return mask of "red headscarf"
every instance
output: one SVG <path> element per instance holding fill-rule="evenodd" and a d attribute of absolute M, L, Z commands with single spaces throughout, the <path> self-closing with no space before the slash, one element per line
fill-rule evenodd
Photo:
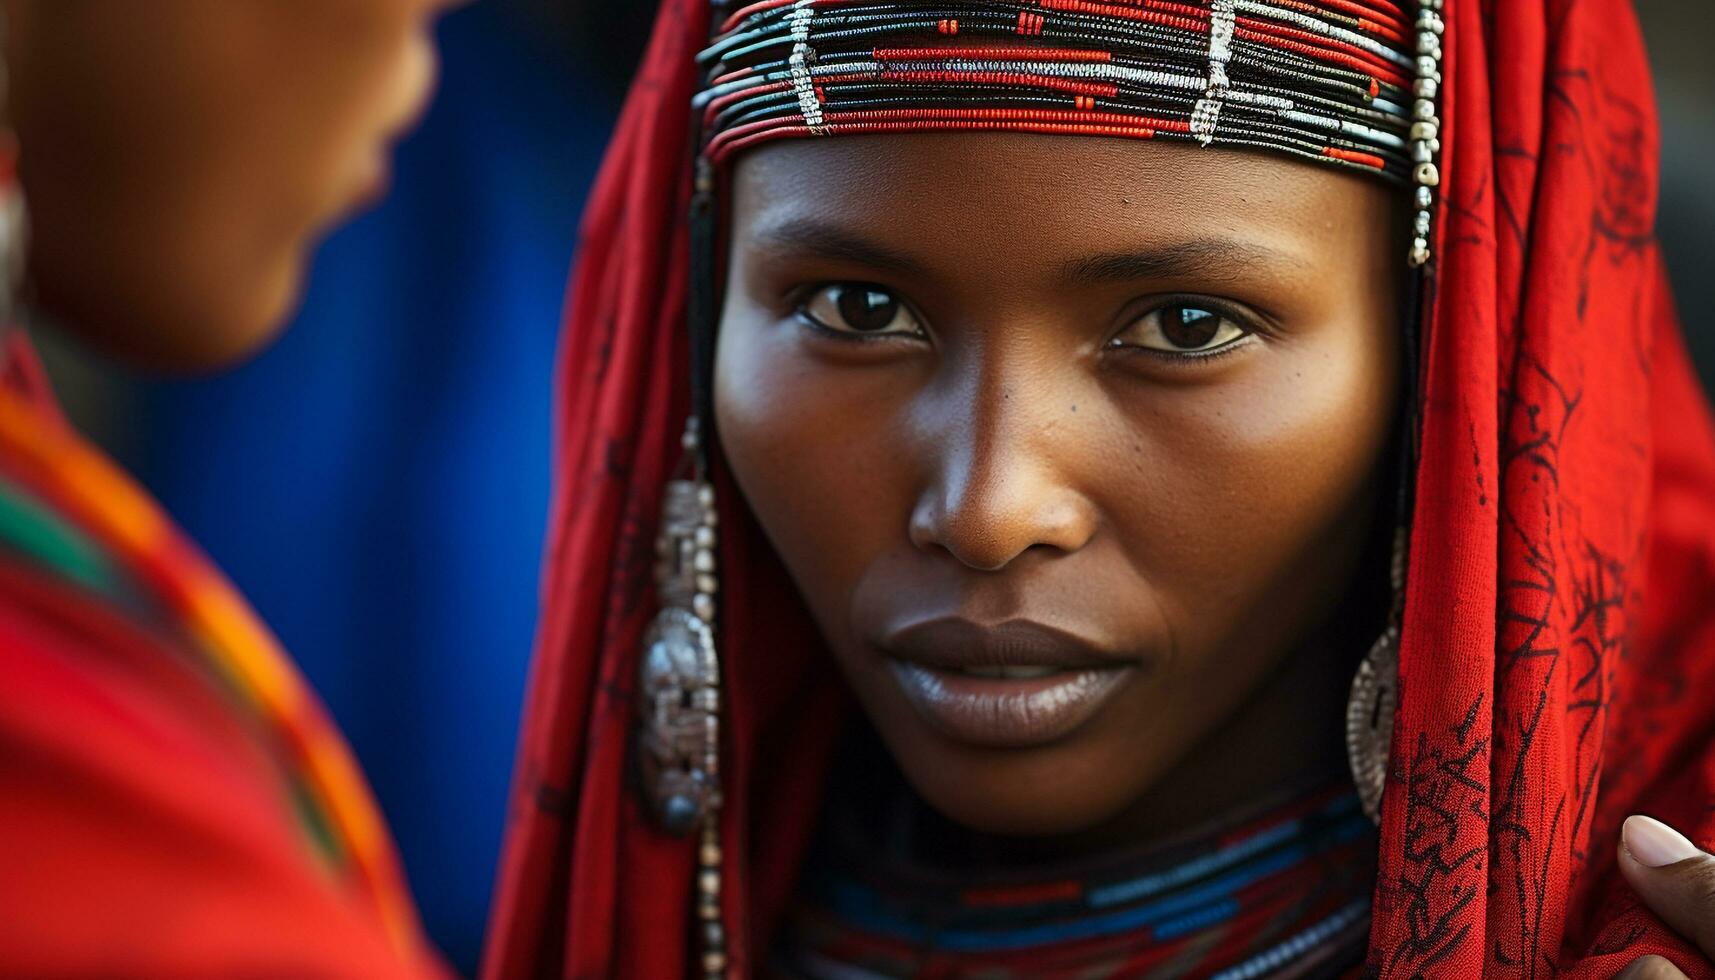
<path fill-rule="evenodd" d="M 1682 347 L 1653 236 L 1657 131 L 1647 64 L 1630 5 L 1619 0 L 1447 0 L 1444 193 L 1425 347 L 1423 427 L 1392 766 L 1384 806 L 1368 969 L 1381 976 L 1611 976 L 1643 953 L 1664 953 L 1696 977 L 1715 976 L 1698 954 L 1640 906 L 1616 872 L 1618 826 L 1627 813 L 1651 812 L 1710 844 L 1715 828 L 1715 614 L 1715 429 Z M 489 976 L 677 977 L 688 958 L 692 845 L 656 834 L 635 797 L 627 759 L 639 637 L 650 614 L 655 514 L 686 410 L 685 308 L 693 55 L 707 40 L 708 0 L 666 0 L 587 216 L 561 364 L 559 485 L 543 597 L 547 608 L 528 702 L 486 970 Z M 841 702 L 840 686 L 790 583 L 728 484 L 724 490 L 722 646 L 726 688 L 726 912 L 738 975 L 758 968 L 812 824 Z"/>

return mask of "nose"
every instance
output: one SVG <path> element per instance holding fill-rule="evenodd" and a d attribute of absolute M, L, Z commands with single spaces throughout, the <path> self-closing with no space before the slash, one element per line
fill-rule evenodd
<path fill-rule="evenodd" d="M 937 421 L 925 427 L 929 477 L 912 512 L 909 535 L 916 548 L 942 550 L 969 568 L 986 572 L 1001 571 L 1028 552 L 1070 554 L 1087 545 L 1099 523 L 1095 506 L 1068 478 L 1079 451 L 1077 435 L 1058 424 L 1055 412 L 1068 409 L 1064 399 L 1051 396 L 1051 386 L 1032 381 L 1007 386 L 992 378 L 974 380 L 961 395 L 939 400 L 925 412 Z"/>

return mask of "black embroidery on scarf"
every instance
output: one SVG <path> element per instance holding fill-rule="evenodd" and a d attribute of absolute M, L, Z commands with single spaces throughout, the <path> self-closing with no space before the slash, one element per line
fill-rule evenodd
<path fill-rule="evenodd" d="M 1518 489 L 1503 495 L 1501 506 L 1501 551 L 1523 560 L 1521 577 L 1511 577 L 1504 563 L 1499 591 L 1496 687 L 1525 683 L 1537 691 L 1521 715 L 1505 709 L 1515 698 L 1498 698 L 1494 726 L 1497 760 L 1511 758 L 1506 772 L 1496 771 L 1489 840 L 1491 866 L 1507 876 L 1490 882 L 1490 889 L 1508 888 L 1514 913 L 1511 930 L 1489 937 L 1495 962 L 1517 968 L 1521 977 L 1552 975 L 1558 942 L 1542 943 L 1543 918 L 1551 887 L 1548 876 L 1568 804 L 1564 793 L 1544 794 L 1528 780 L 1530 758 L 1563 665 L 1559 617 L 1565 613 L 1562 603 L 1561 493 L 1561 448 L 1582 400 L 1526 349 L 1515 354 L 1512 388 L 1502 393 L 1501 485 Z M 1519 679 L 1512 676 L 1523 663 L 1546 659 L 1547 665 L 1537 679 Z M 1531 828 L 1546 825 L 1546 834 L 1539 837 Z"/>
<path fill-rule="evenodd" d="M 614 613 L 620 617 L 631 618 L 643 604 L 644 599 L 652 590 L 656 554 L 654 541 L 657 521 L 644 518 L 638 500 L 644 495 L 633 495 L 622 517 L 619 542 L 617 547 L 614 592 L 617 604 Z"/>
<path fill-rule="evenodd" d="M 1585 560 L 1572 569 L 1572 597 L 1571 652 L 1582 661 L 1584 672 L 1573 680 L 1567 710 L 1573 719 L 1583 715 L 1577 732 L 1573 775 L 1576 804 L 1572 827 L 1574 883 L 1589 861 L 1584 846 L 1586 825 L 1594 816 L 1593 804 L 1603 769 L 1602 739 L 1613 698 L 1616 661 L 1624 658 L 1628 635 L 1625 605 L 1632 598 L 1626 564 L 1586 540 L 1583 544 Z"/>
<path fill-rule="evenodd" d="M 1585 152 L 1599 192 L 1591 222 L 1594 243 L 1606 244 L 1611 268 L 1648 257 L 1655 249 L 1653 196 L 1650 175 L 1655 168 L 1656 146 L 1648 138 L 1647 111 L 1629 97 L 1605 88 L 1595 97 L 1603 107 L 1600 152 Z"/>
<path fill-rule="evenodd" d="M 1576 954 L 1567 931 L 1586 924 L 1547 913 L 1591 871 L 1593 833 L 1606 843 L 1615 829 L 1597 806 L 1606 778 L 1603 762 L 1618 661 L 1628 656 L 1629 610 L 1638 598 L 1628 571 L 1638 555 L 1613 553 L 1612 543 L 1638 544 L 1637 535 L 1621 526 L 1618 539 L 1606 544 L 1585 534 L 1583 508 L 1592 503 L 1562 490 L 1562 479 L 1579 486 L 1579 475 L 1563 471 L 1566 446 L 1578 445 L 1580 466 L 1603 465 L 1604 453 L 1590 454 L 1591 440 L 1615 437 L 1601 428 L 1578 432 L 1585 393 L 1581 361 L 1562 359 L 1550 365 L 1537 355 L 1538 346 L 1550 341 L 1520 320 L 1510 388 L 1502 393 L 1501 524 L 1504 579 L 1499 584 L 1498 690 L 1522 684 L 1536 689 L 1521 711 L 1498 708 L 1494 724 L 1497 767 L 1490 829 L 1491 895 L 1505 894 L 1513 915 L 1489 917 L 1492 962 L 1522 977 L 1554 976 L 1560 968 L 1556 953 Z M 1572 157 L 1588 169 L 1595 189 L 1587 241 L 1571 243 L 1564 254 L 1530 256 L 1528 222 L 1518 220 L 1506 191 L 1517 182 L 1498 184 L 1496 198 L 1532 269 L 1568 267 L 1576 272 L 1575 331 L 1599 329 L 1612 335 L 1615 355 L 1631 358 L 1647 379 L 1649 342 L 1642 301 L 1631 302 L 1632 323 L 1590 306 L 1594 278 L 1617 273 L 1629 279 L 1650 251 L 1647 116 L 1631 101 L 1600 90 L 1607 80 L 1575 66 L 1550 72 L 1543 166 Z M 1642 928 L 1607 937 L 1592 953 L 1616 953 L 1643 936 Z M 1566 880 L 1550 880 L 1560 848 L 1569 846 Z M 1641 441 L 1613 448 L 1646 462 L 1648 449 Z M 1546 721 L 1557 713 L 1558 740 L 1537 739 Z M 1533 774 L 1566 766 L 1564 782 L 1538 780 Z M 1519 315 L 1544 316 L 1550 309 L 1519 306 Z M 1523 664 L 1547 661 L 1524 677 L 1514 676 Z M 1599 411 L 1630 410 L 1609 404 L 1598 390 Z M 1541 178 L 1533 166 L 1527 185 L 1539 192 Z M 1517 695 L 1498 697 L 1497 705 L 1520 704 Z M 1500 145 L 1496 156 L 1525 159 Z"/>
<path fill-rule="evenodd" d="M 1470 836 L 1470 824 L 1487 820 L 1485 773 L 1480 772 L 1488 757 L 1488 737 L 1475 737 L 1485 698 L 1480 694 L 1469 706 L 1462 720 L 1433 741 L 1425 731 L 1408 751 L 1395 746 L 1393 785 L 1407 788 L 1403 858 L 1405 869 L 1398 881 L 1382 884 L 1392 902 L 1403 903 L 1409 933 L 1380 959 L 1374 949 L 1367 973 L 1412 976 L 1432 974 L 1435 965 L 1467 943 L 1473 924 L 1462 921 L 1466 909 L 1481 891 L 1486 874 L 1483 847 L 1460 849 L 1459 841 Z"/>

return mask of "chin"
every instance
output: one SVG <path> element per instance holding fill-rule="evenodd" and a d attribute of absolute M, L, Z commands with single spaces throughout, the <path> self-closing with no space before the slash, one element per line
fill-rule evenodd
<path fill-rule="evenodd" d="M 192 337 L 184 350 L 186 370 L 208 372 L 236 367 L 262 354 L 282 336 L 301 306 L 306 261 L 294 255 L 257 283 L 255 289 L 246 295 L 235 297 L 229 316 L 222 322 L 211 323 L 205 342 Z"/>
<path fill-rule="evenodd" d="M 171 375 L 198 376 L 233 368 L 257 356 L 277 339 L 298 306 L 303 262 L 295 258 L 272 264 L 261 272 L 210 284 L 171 275 L 172 269 L 132 279 L 132 288 L 109 281 L 110 289 L 91 289 L 74 283 L 64 288 L 50 280 L 37 280 L 41 306 L 52 322 L 102 354 L 134 368 Z"/>
<path fill-rule="evenodd" d="M 1115 819 L 1150 788 L 1156 766 L 1145 763 L 1115 766 L 1093 747 L 1074 743 L 1022 750 L 974 749 L 960 746 L 922 745 L 908 738 L 892 755 L 917 793 L 947 819 L 981 833 L 1017 837 L 1049 837 L 1084 832 Z"/>

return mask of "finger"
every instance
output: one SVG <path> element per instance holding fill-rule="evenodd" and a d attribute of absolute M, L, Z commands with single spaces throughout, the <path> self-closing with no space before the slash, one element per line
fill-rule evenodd
<path fill-rule="evenodd" d="M 1650 955 L 1634 960 L 1615 980 L 1688 980 L 1687 976 L 1670 961 L 1663 957 L 1655 955 Z"/>
<path fill-rule="evenodd" d="M 1627 819 L 1622 828 L 1619 864 L 1625 877 L 1653 911 L 1682 935 L 1697 944 L 1707 956 L 1715 960 L 1715 858 L 1667 825 L 1649 817 L 1633 815 Z"/>

